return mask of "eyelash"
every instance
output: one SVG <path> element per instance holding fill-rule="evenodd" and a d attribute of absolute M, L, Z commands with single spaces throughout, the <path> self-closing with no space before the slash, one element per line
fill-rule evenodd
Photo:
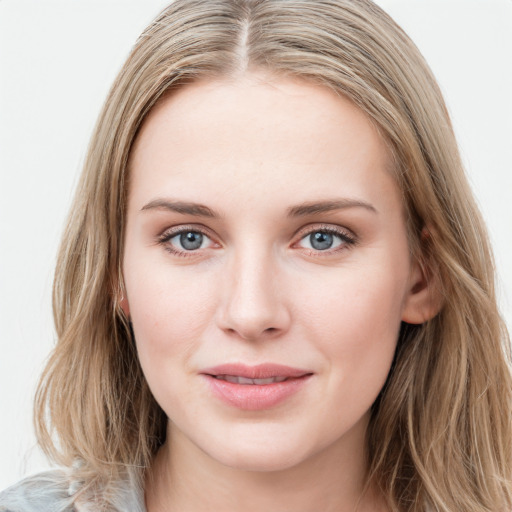
<path fill-rule="evenodd" d="M 316 249 L 303 248 L 310 255 L 317 257 L 327 257 L 350 248 L 356 245 L 358 241 L 357 237 L 350 231 L 346 229 L 329 225 L 315 225 L 313 226 L 307 227 L 298 232 L 299 240 L 294 245 L 299 243 L 315 233 L 326 233 L 338 237 L 341 242 L 339 246 L 333 249 L 320 250 Z"/>
<path fill-rule="evenodd" d="M 198 226 L 185 226 L 187 225 L 169 229 L 165 231 L 157 237 L 157 242 L 164 247 L 167 251 L 173 255 L 181 257 L 192 257 L 197 254 L 197 250 L 192 250 L 188 251 L 184 250 L 178 250 L 169 243 L 172 238 L 185 233 L 199 233 L 203 236 L 211 240 L 211 236 L 205 230 Z"/>
<path fill-rule="evenodd" d="M 302 229 L 298 232 L 299 240 L 293 244 L 295 246 L 308 237 L 315 233 L 326 233 L 338 237 L 342 243 L 333 250 L 331 249 L 322 250 L 311 248 L 302 248 L 310 255 L 324 257 L 338 253 L 340 251 L 348 249 L 358 243 L 357 237 L 351 232 L 345 229 L 338 228 L 331 225 L 317 225 Z M 207 231 L 199 226 L 181 226 L 167 230 L 157 237 L 157 243 L 163 246 L 170 254 L 180 257 L 193 257 L 197 255 L 199 249 L 195 250 L 179 250 L 169 243 L 176 236 L 186 233 L 198 233 L 212 241 L 212 238 Z"/>

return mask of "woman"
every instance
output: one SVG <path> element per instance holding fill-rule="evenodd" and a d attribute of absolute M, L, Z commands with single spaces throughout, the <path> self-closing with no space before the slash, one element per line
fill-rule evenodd
<path fill-rule="evenodd" d="M 5 510 L 240 510 L 477 511 L 510 509 L 510 379 L 507 335 L 496 306 L 492 260 L 484 228 L 465 179 L 446 109 L 433 77 L 413 44 L 386 14 L 369 1 L 175 1 L 143 33 L 113 87 L 98 122 L 60 252 L 55 283 L 54 306 L 59 343 L 42 378 L 35 406 L 40 444 L 65 470 L 32 478 L 5 492 L 0 502 Z"/>

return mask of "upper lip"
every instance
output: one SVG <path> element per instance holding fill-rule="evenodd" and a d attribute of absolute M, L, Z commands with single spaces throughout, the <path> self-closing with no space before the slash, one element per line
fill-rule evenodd
<path fill-rule="evenodd" d="M 208 368 L 201 370 L 200 374 L 213 375 L 211 376 L 226 375 L 237 376 L 252 379 L 263 379 L 275 377 L 283 377 L 296 378 L 311 374 L 311 371 L 279 364 L 270 363 L 266 363 L 253 366 L 247 365 L 240 363 L 228 363 Z"/>

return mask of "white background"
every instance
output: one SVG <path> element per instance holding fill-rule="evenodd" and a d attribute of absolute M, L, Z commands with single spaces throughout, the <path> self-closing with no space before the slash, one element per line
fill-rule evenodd
<path fill-rule="evenodd" d="M 31 407 L 36 381 L 54 341 L 50 302 L 52 275 L 59 236 L 95 120 L 108 89 L 139 33 L 166 4 L 167 0 L 0 0 L 0 441 L 0 490 L 28 473 L 46 468 L 47 464 L 35 446 L 31 420 Z M 488 224 L 495 249 L 500 282 L 500 297 L 502 309 L 510 328 L 512 321 L 512 0 L 379 0 L 379 4 L 388 10 L 416 42 L 433 69 L 446 96 L 471 182 Z"/>

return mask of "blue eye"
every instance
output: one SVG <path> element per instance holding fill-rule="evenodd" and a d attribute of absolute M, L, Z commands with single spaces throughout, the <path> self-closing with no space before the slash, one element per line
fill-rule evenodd
<path fill-rule="evenodd" d="M 309 233 L 300 240 L 299 245 L 304 248 L 319 251 L 326 251 L 338 248 L 340 246 L 354 243 L 354 239 L 347 234 L 325 229 L 319 229 Z"/>
<path fill-rule="evenodd" d="M 309 235 L 309 242 L 312 247 L 317 250 L 324 250 L 332 248 L 334 241 L 334 236 L 330 233 L 320 232 L 316 232 Z"/>
<path fill-rule="evenodd" d="M 182 233 L 174 238 L 179 238 L 180 245 L 186 250 L 194 250 L 198 249 L 202 246 L 203 240 L 203 234 L 196 232 L 189 231 L 191 232 Z"/>
<path fill-rule="evenodd" d="M 186 230 L 175 234 L 171 236 L 167 235 L 163 241 L 168 243 L 175 251 L 194 251 L 208 247 L 211 243 L 211 240 L 204 234 L 198 231 Z"/>

